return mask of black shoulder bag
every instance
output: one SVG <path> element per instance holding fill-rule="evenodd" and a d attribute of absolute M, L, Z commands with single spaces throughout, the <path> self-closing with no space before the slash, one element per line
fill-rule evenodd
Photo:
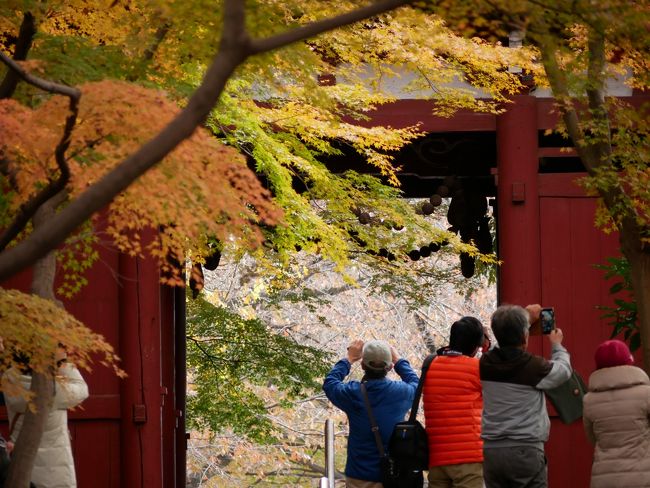
<path fill-rule="evenodd" d="M 416 419 L 425 378 L 429 367 L 436 355 L 429 355 L 425 360 L 422 366 L 422 372 L 418 384 L 408 420 L 400 422 L 396 424 L 390 436 L 387 453 L 384 449 L 380 433 L 372 412 L 365 385 L 361 383 L 361 390 L 379 453 L 383 488 L 423 488 L 423 471 L 428 469 L 428 440 L 426 432 L 420 422 Z"/>

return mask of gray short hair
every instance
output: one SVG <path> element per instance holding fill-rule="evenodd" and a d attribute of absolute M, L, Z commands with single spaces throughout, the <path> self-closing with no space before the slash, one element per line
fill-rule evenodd
<path fill-rule="evenodd" d="M 527 310 L 520 306 L 514 305 L 501 305 L 493 314 L 491 320 L 491 327 L 500 347 L 517 347 L 525 344 L 529 331 L 530 324 L 529 321 L 530 316 Z"/>

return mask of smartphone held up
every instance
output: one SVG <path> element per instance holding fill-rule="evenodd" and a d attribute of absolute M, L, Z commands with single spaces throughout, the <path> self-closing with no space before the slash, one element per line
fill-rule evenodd
<path fill-rule="evenodd" d="M 550 307 L 546 308 L 542 308 L 540 314 L 540 318 L 542 334 L 547 335 L 551 333 L 555 328 L 555 319 L 554 308 Z"/>

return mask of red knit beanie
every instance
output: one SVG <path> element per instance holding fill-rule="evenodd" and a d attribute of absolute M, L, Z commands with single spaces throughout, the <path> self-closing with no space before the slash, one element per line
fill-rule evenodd
<path fill-rule="evenodd" d="M 609 340 L 602 343 L 597 349 L 595 355 L 596 368 L 598 369 L 633 364 L 634 360 L 627 345 L 623 342 L 619 340 Z"/>

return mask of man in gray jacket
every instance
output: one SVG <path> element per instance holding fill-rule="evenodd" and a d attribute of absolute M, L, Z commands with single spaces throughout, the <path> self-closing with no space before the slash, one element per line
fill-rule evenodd
<path fill-rule="evenodd" d="M 563 335 L 560 329 L 554 329 L 548 337 L 551 344 L 551 361 L 527 352 L 530 325 L 538 320 L 541 309 L 539 305 L 530 305 L 525 309 L 519 306 L 504 305 L 498 308 L 492 316 L 491 327 L 499 345 L 480 358 L 480 373 L 483 391 L 482 438 L 484 442 L 484 479 L 487 488 L 545 488 L 547 484 L 547 474 L 544 444 L 549 438 L 550 422 L 545 404 L 544 390 L 554 388 L 569 379 L 572 371 L 569 354 L 562 345 Z"/>

